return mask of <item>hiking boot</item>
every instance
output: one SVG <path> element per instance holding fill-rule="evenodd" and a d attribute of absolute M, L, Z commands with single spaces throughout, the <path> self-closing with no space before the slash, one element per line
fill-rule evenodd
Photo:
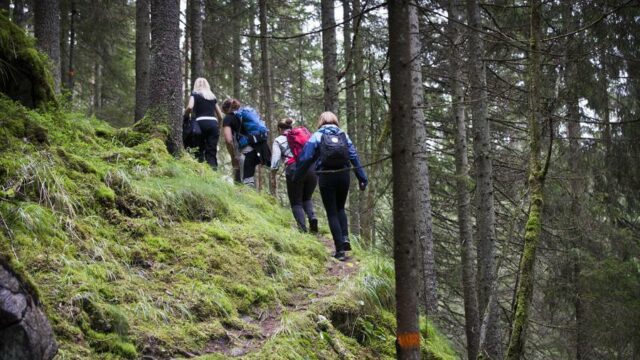
<path fill-rule="evenodd" d="M 345 261 L 346 259 L 346 255 L 344 251 L 338 251 L 334 254 L 334 258 L 335 258 L 340 261 Z"/>
<path fill-rule="evenodd" d="M 311 233 L 316 234 L 318 233 L 318 220 L 316 219 L 309 219 L 309 229 Z"/>
<path fill-rule="evenodd" d="M 351 251 L 351 245 L 349 239 L 348 241 L 348 237 L 345 237 L 344 239 L 343 246 L 342 246 L 344 251 Z"/>

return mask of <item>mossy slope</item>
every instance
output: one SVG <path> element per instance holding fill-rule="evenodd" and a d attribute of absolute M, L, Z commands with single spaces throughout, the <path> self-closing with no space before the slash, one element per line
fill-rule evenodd
<path fill-rule="evenodd" d="M 295 231 L 289 211 L 279 207 L 274 199 L 226 182 L 220 175 L 186 157 L 176 160 L 167 153 L 164 143 L 166 132 L 144 121 L 135 129 L 116 130 L 98 120 L 63 112 L 37 113 L 0 98 L 0 253 L 27 276 L 38 292 L 58 339 L 61 359 L 86 359 L 139 358 L 145 354 L 164 359 L 202 351 L 210 341 L 224 337 L 228 328 L 248 326 L 242 319 L 291 301 L 294 295 L 326 283 L 324 246 L 315 238 Z M 393 298 L 387 287 L 374 288 L 369 296 L 358 296 L 358 289 L 366 289 L 367 282 L 382 283 L 392 275 L 372 273 L 342 287 L 336 296 L 303 312 L 283 315 L 281 332 L 248 357 L 313 358 L 340 358 L 329 341 L 320 341 L 335 327 L 334 335 L 355 358 L 390 357 L 393 352 L 393 320 L 388 303 L 366 303 L 373 297 Z M 328 328 L 317 325 L 320 314 L 326 315 L 333 325 Z"/>

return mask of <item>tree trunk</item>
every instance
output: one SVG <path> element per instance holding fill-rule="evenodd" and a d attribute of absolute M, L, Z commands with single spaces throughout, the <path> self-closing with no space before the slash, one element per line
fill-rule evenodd
<path fill-rule="evenodd" d="M 67 69 L 69 68 L 69 39 L 70 23 L 71 11 L 69 5 L 70 5 L 70 1 L 64 1 L 59 5 L 61 5 L 60 12 L 61 15 L 60 20 L 60 48 L 61 60 L 60 64 L 61 78 L 61 86 L 66 87 L 68 83 L 68 73 Z"/>
<path fill-rule="evenodd" d="M 14 8 L 12 14 L 12 20 L 16 24 L 22 28 L 25 28 L 26 22 L 28 17 L 25 13 L 25 1 L 23 0 L 16 0 L 12 3 L 14 3 Z"/>
<path fill-rule="evenodd" d="M 259 69 L 258 53 L 257 48 L 258 47 L 257 43 L 258 41 L 256 35 L 254 19 L 259 14 L 256 14 L 255 6 L 253 6 L 253 11 L 255 13 L 251 17 L 249 23 L 249 47 L 251 70 L 251 78 L 250 95 L 249 97 L 253 103 L 257 103 L 259 99 L 260 80 L 258 75 Z"/>
<path fill-rule="evenodd" d="M 275 127 L 273 123 L 273 103 L 272 94 L 271 71 L 271 66 L 270 64 L 267 33 L 268 32 L 267 25 L 267 0 L 259 0 L 260 24 L 260 40 L 261 56 L 262 78 L 264 97 L 264 113 L 265 119 L 270 131 L 270 137 L 269 142 L 273 142 Z M 272 176 L 269 187 L 271 195 L 276 196 L 276 178 Z"/>
<path fill-rule="evenodd" d="M 241 40 L 240 36 L 242 31 L 244 31 L 241 22 L 242 2 L 239 0 L 232 0 L 233 12 L 233 42 L 232 46 L 233 56 L 233 97 L 237 99 L 241 98 L 241 79 L 242 73 Z"/>
<path fill-rule="evenodd" d="M 414 72 L 420 67 L 419 57 L 420 49 L 418 22 L 416 10 L 409 0 L 389 2 L 389 48 L 391 87 L 392 145 L 394 257 L 395 261 L 397 332 L 396 347 L 398 359 L 420 359 L 420 337 L 418 319 L 418 289 L 415 285 L 419 282 L 417 256 L 421 236 L 422 214 L 431 210 L 427 199 L 426 208 L 418 208 L 415 194 L 426 191 L 421 186 L 428 185 L 428 174 L 425 182 L 418 184 L 415 180 L 420 162 L 424 162 L 425 154 L 415 154 L 425 147 L 417 142 L 425 140 L 421 71 Z"/>
<path fill-rule="evenodd" d="M 48 56 L 51 62 L 51 72 L 54 82 L 55 92 L 59 94 L 60 90 L 61 73 L 60 66 L 60 13 L 59 0 L 39 0 L 34 2 L 34 34 L 37 40 L 38 48 Z"/>
<path fill-rule="evenodd" d="M 69 36 L 69 53 L 68 57 L 69 61 L 67 70 L 68 74 L 67 80 L 68 80 L 67 86 L 69 93 L 69 99 L 73 99 L 73 95 L 75 80 L 75 72 L 74 63 L 76 30 L 75 29 L 75 23 L 77 15 L 76 2 L 72 0 L 71 3 L 70 33 Z"/>
<path fill-rule="evenodd" d="M 94 86 L 93 111 L 94 115 L 97 115 L 101 109 L 102 103 L 102 62 L 100 54 L 100 49 L 98 49 L 98 54 L 95 60 L 94 67 Z"/>
<path fill-rule="evenodd" d="M 150 92 L 150 101 L 149 108 L 152 112 L 154 121 L 167 124 L 170 129 L 170 134 L 167 140 L 167 147 L 170 153 L 177 156 L 183 147 L 182 140 L 182 93 L 180 47 L 180 30 L 179 26 L 180 12 L 179 2 L 172 0 L 152 0 L 151 7 L 151 45 L 152 61 L 150 82 L 155 90 Z"/>
<path fill-rule="evenodd" d="M 198 78 L 204 76 L 203 43 L 202 31 L 203 25 L 202 4 L 202 0 L 190 0 L 190 25 L 191 61 L 191 84 Z"/>
<path fill-rule="evenodd" d="M 356 111 L 352 64 L 353 60 L 352 53 L 352 24 L 348 20 L 344 25 L 344 39 L 343 43 L 344 47 L 345 79 L 345 116 L 347 131 L 352 141 L 356 144 L 357 134 Z M 359 233 L 359 212 L 357 211 L 358 205 L 358 185 L 356 181 L 351 181 L 350 185 L 348 202 L 349 220 L 349 232 L 355 235 Z M 344 18 L 347 19 L 351 16 L 351 0 L 343 0 L 343 8 Z"/>
<path fill-rule="evenodd" d="M 334 4 L 334 0 L 321 0 L 321 11 L 322 41 L 323 63 L 324 99 L 324 110 L 333 112 L 338 116 L 338 106 L 339 108 L 338 95 L 337 62 L 337 47 L 335 21 Z"/>
<path fill-rule="evenodd" d="M 474 264 L 472 223 L 471 216 L 471 200 L 468 186 L 471 182 L 469 173 L 467 137 L 465 117 L 464 92 L 462 73 L 462 66 L 459 54 L 462 50 L 463 44 L 463 32 L 458 23 L 463 21 L 459 9 L 460 4 L 458 0 L 448 0 L 448 6 L 449 20 L 447 26 L 448 37 L 452 42 L 449 53 L 450 75 L 450 88 L 452 99 L 452 113 L 455 129 L 455 148 L 456 184 L 458 215 L 458 223 L 461 257 L 462 281 L 464 298 L 465 324 L 467 343 L 467 354 L 469 360 L 473 360 L 477 358 L 479 342 L 479 314 L 476 289 L 476 284 Z"/>
<path fill-rule="evenodd" d="M 191 1 L 186 1 L 185 18 L 185 33 L 183 41 L 182 62 L 182 66 L 184 70 L 183 77 L 183 90 L 184 92 L 183 99 L 186 104 L 190 96 L 192 87 L 190 79 L 191 69 L 191 63 L 190 59 L 192 58 L 191 47 L 191 18 L 190 13 Z"/>
<path fill-rule="evenodd" d="M 484 44 L 480 36 L 481 20 L 477 0 L 467 1 L 468 22 L 473 31 L 470 31 L 469 68 L 471 91 L 472 116 L 474 135 L 473 147 L 476 177 L 476 213 L 478 246 L 477 251 L 478 270 L 477 277 L 479 310 L 483 313 L 482 318 L 487 318 L 486 324 L 487 328 L 480 331 L 486 335 L 480 345 L 479 351 L 492 359 L 502 359 L 502 348 L 497 304 L 490 304 L 490 298 L 497 302 L 497 297 L 491 294 L 497 290 L 496 261 L 495 215 L 493 189 L 490 128 L 487 119 L 487 96 L 485 66 L 483 62 L 484 54 Z"/>
<path fill-rule="evenodd" d="M 367 149 L 366 122 L 365 84 L 364 65 L 364 55 L 362 43 L 362 33 L 361 28 L 364 17 L 360 16 L 353 20 L 354 26 L 353 56 L 354 82 L 355 80 L 356 113 L 357 135 L 355 141 L 359 150 L 361 161 L 364 164 L 368 163 L 370 159 Z M 363 227 L 367 226 L 366 207 L 366 192 L 358 192 L 358 207 L 356 211 L 359 221 L 356 235 L 363 236 Z M 360 0 L 353 0 L 353 11 L 354 15 L 361 14 L 362 10 Z M 370 239 L 362 239 L 367 241 Z"/>
<path fill-rule="evenodd" d="M 579 40 L 574 35 L 566 38 L 565 47 L 565 77 L 567 104 L 567 135 L 569 139 L 569 147 L 567 157 L 567 163 L 572 177 L 569 186 L 571 200 L 569 209 L 570 213 L 569 219 L 572 230 L 567 235 L 570 240 L 571 253 L 580 254 L 578 250 L 584 240 L 581 232 L 582 206 L 582 200 L 584 189 L 582 178 L 583 174 L 582 170 L 579 139 L 581 135 L 578 75 L 578 67 L 577 60 L 570 57 L 578 52 Z M 578 254 L 571 257 L 573 272 L 573 280 L 575 320 L 575 346 L 575 352 L 576 360 L 582 360 L 587 359 L 586 355 L 590 346 L 585 336 L 586 331 L 584 306 L 583 301 L 583 291 L 580 282 L 582 265 Z M 564 32 L 568 33 L 580 27 L 572 13 L 572 1 L 564 0 L 562 4 L 562 15 Z"/>
<path fill-rule="evenodd" d="M 507 355 L 507 359 L 512 360 L 522 359 L 525 351 L 525 330 L 527 326 L 534 285 L 536 249 L 540 238 L 542 217 L 544 174 L 540 159 L 540 105 L 541 93 L 540 89 L 541 69 L 541 57 L 539 49 L 541 22 L 541 0 L 533 0 L 530 4 L 531 14 L 531 29 L 529 55 L 529 142 L 530 153 L 529 158 L 529 172 L 528 181 L 530 196 L 530 204 L 524 239 L 524 247 L 519 266 L 519 281 L 516 293 L 516 305 Z"/>
<path fill-rule="evenodd" d="M 134 119 L 136 122 L 143 118 L 149 106 L 150 53 L 150 0 L 136 0 L 136 71 L 136 86 L 135 93 L 136 98 Z"/>

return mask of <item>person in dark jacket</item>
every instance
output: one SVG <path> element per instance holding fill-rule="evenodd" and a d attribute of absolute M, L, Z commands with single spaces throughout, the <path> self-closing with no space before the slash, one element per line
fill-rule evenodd
<path fill-rule="evenodd" d="M 351 250 L 348 234 L 348 221 L 345 208 L 350 182 L 350 169 L 352 164 L 361 191 L 365 191 L 368 181 L 367 177 L 362 167 L 355 147 L 345 132 L 339 128 L 339 123 L 336 115 L 331 112 L 325 112 L 320 115 L 318 123 L 318 129 L 311 137 L 304 147 L 297 162 L 297 168 L 293 177 L 293 181 L 298 181 L 303 178 L 309 169 L 314 165 L 319 178 L 319 185 L 321 196 L 326 212 L 336 251 L 334 257 L 342 261 L 346 259 L 345 252 Z"/>
<path fill-rule="evenodd" d="M 197 157 L 200 162 L 206 161 L 214 170 L 217 169 L 217 147 L 220 133 L 219 130 L 218 119 L 222 119 L 222 113 L 217 103 L 217 99 L 211 90 L 208 81 L 203 78 L 197 78 L 194 83 L 193 90 L 186 109 L 185 110 L 185 117 L 192 112 L 202 132 Z"/>
<path fill-rule="evenodd" d="M 291 131 L 294 120 L 289 117 L 278 122 L 278 128 L 280 135 L 274 139 L 272 150 L 271 168 L 273 172 L 277 171 L 281 163 L 285 163 L 285 171 L 287 191 L 288 196 L 293 215 L 301 231 L 307 232 L 305 213 L 309 220 L 309 231 L 313 233 L 318 233 L 318 221 L 315 214 L 312 196 L 318 181 L 315 172 L 311 168 L 301 181 L 293 182 L 293 176 L 296 166 L 294 155 L 288 144 L 287 133 Z"/>

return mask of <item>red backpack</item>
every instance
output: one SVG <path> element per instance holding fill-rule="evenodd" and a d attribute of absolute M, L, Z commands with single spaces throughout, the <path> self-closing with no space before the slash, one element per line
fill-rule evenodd
<path fill-rule="evenodd" d="M 289 148 L 294 156 L 287 160 L 286 164 L 289 165 L 295 163 L 304 146 L 311 136 L 311 134 L 307 128 L 301 126 L 292 129 L 286 132 L 286 136 Z"/>

